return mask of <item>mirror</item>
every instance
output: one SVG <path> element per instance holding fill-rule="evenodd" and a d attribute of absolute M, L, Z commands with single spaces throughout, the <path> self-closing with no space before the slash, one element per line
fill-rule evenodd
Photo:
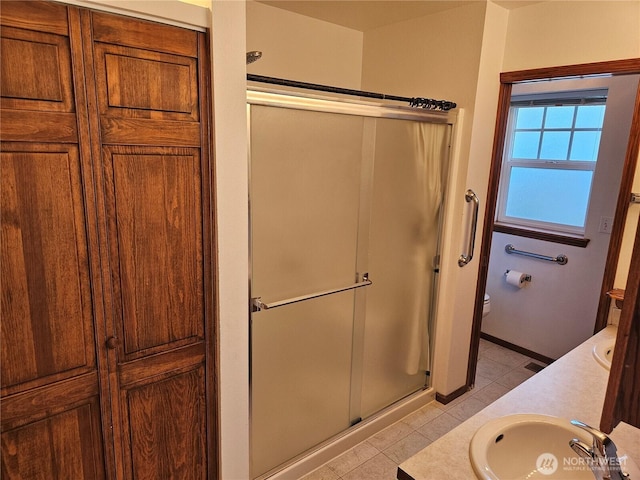
<path fill-rule="evenodd" d="M 610 74 L 614 75 L 635 74 L 640 73 L 640 58 L 627 60 L 568 66 L 505 73 L 501 74 L 501 83 L 489 185 L 488 189 L 481 252 L 481 263 L 478 277 L 467 382 L 468 387 L 473 386 L 478 355 L 482 317 L 482 308 L 488 273 L 490 249 L 493 234 L 499 183 L 512 88 L 517 83 L 547 79 Z M 610 300 L 604 293 L 613 287 L 623 236 L 623 229 L 629 205 L 631 186 L 638 158 L 640 131 L 640 107 L 637 96 L 627 151 L 612 230 L 600 301 L 599 314 L 596 330 L 603 329 L 607 322 Z M 636 336 L 636 344 L 621 342 L 614 355 L 620 365 L 620 373 L 615 373 L 612 366 L 610 378 L 610 386 L 605 404 L 617 405 L 618 392 L 623 388 L 635 391 L 640 388 L 640 381 L 638 377 L 638 345 Z M 620 321 L 619 333 L 627 329 L 631 332 L 639 329 L 637 297 L 634 302 L 628 302 L 625 306 Z M 639 281 L 640 266 L 635 273 L 632 266 L 632 273 L 629 277 L 629 284 Z M 630 357 L 635 355 L 636 360 L 627 359 L 627 345 L 631 345 Z M 636 366 L 632 368 L 626 368 L 622 377 L 622 364 Z M 611 383 L 614 376 L 619 376 L 619 381 L 614 381 L 615 385 Z M 600 319 L 600 310 L 607 313 Z M 615 416 L 626 421 L 624 415 Z M 634 257 L 640 257 L 640 253 Z"/>

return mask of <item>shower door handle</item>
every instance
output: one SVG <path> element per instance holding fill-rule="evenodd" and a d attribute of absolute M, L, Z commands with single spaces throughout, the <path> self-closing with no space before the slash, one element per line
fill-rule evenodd
<path fill-rule="evenodd" d="M 465 194 L 465 201 L 468 203 L 473 202 L 473 211 L 469 239 L 466 250 L 467 254 L 464 253 L 459 256 L 458 263 L 459 267 L 462 267 L 468 264 L 473 258 L 475 241 L 477 228 L 479 205 L 479 200 L 476 194 L 470 189 L 468 189 Z"/>
<path fill-rule="evenodd" d="M 368 277 L 368 273 L 364 273 L 362 281 L 348 286 L 324 291 L 274 302 L 268 303 L 262 302 L 261 297 L 256 297 L 251 299 L 251 311 L 254 312 L 271 309 L 299 302 L 311 299 L 342 292 L 368 286 L 373 283 Z"/>

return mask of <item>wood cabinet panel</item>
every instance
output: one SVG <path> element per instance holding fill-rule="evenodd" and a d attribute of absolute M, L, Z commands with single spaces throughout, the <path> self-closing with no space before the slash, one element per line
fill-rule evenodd
<path fill-rule="evenodd" d="M 90 286 L 85 217 L 79 157 L 76 147 L 56 147 L 48 145 L 32 146 L 25 151 L 5 151 L 0 154 L 3 185 L 1 195 L 2 219 L 2 313 L 1 331 L 2 387 L 5 388 L 54 375 L 54 380 L 74 375 L 95 367 L 92 304 Z"/>
<path fill-rule="evenodd" d="M 1 105 L 2 109 L 14 109 L 36 111 L 47 111 L 70 112 L 74 110 L 73 101 L 69 39 L 63 36 L 6 27 L 2 27 L 1 32 L 0 67 L 0 80 Z"/>
<path fill-rule="evenodd" d="M 205 428 L 206 408 L 204 386 L 204 368 L 194 370 L 179 374 L 164 380 L 137 387 L 126 391 L 126 401 L 128 429 L 131 433 L 129 441 L 127 456 L 131 478 L 155 480 L 160 478 L 182 480 L 207 478 L 205 442 L 206 435 Z"/>
<path fill-rule="evenodd" d="M 104 73 L 100 67 L 97 72 L 105 75 L 106 91 L 100 90 L 101 113 L 149 117 L 155 112 L 184 114 L 171 116 L 177 119 L 183 117 L 187 120 L 198 121 L 195 60 L 191 58 L 166 55 L 120 47 L 99 45 L 96 49 L 97 57 L 101 65 L 104 58 Z"/>
<path fill-rule="evenodd" d="M 114 290 L 119 297 L 124 347 L 124 352 L 127 356 L 155 347 L 179 346 L 185 342 L 201 341 L 204 335 L 203 272 L 200 158 L 197 150 L 145 149 L 138 147 L 109 147 L 104 150 L 105 172 L 110 199 L 107 207 L 110 212 L 114 261 L 119 267 L 114 273 Z"/>
<path fill-rule="evenodd" d="M 52 2 L 36 1 L 7 1 L 2 3 L 2 7 L 0 10 L 0 20 L 3 27 L 16 27 L 29 30 L 33 30 L 61 35 L 67 35 L 68 31 L 67 8 L 62 4 Z"/>
<path fill-rule="evenodd" d="M 116 16 L 98 12 L 93 12 L 92 17 L 92 29 L 94 41 L 99 42 L 130 46 L 153 51 L 169 53 L 186 56 L 198 57 L 198 34 L 190 30 L 120 16 Z"/>
<path fill-rule="evenodd" d="M 2 460 L 2 479 L 40 479 L 44 480 L 57 479 L 104 479 L 104 471 L 102 459 L 95 453 L 101 451 L 101 441 L 99 433 L 99 409 L 97 399 L 93 398 L 90 402 L 26 425 L 2 432 L 1 438 Z"/>

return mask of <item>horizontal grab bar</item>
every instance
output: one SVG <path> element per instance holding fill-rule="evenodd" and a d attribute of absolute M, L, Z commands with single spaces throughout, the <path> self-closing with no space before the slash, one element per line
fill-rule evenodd
<path fill-rule="evenodd" d="M 251 299 L 252 312 L 257 312 L 262 310 L 266 310 L 283 306 L 311 299 L 329 295 L 359 288 L 368 286 L 373 283 L 368 277 L 368 273 L 363 274 L 363 281 L 345 287 L 328 290 L 306 295 L 269 303 L 262 302 L 261 297 L 256 297 Z"/>
<path fill-rule="evenodd" d="M 506 244 L 505 249 L 506 253 L 511 254 L 516 254 L 530 257 L 538 259 L 557 263 L 560 265 L 566 265 L 568 262 L 568 258 L 566 255 L 562 254 L 555 257 L 547 256 L 539 254 L 518 250 L 511 244 Z"/>

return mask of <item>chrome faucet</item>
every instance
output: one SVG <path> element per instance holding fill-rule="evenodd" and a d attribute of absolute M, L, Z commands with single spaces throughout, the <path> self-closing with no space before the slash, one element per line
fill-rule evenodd
<path fill-rule="evenodd" d="M 570 447 L 582 458 L 585 460 L 593 472 L 597 480 L 629 480 L 629 475 L 621 470 L 620 461 L 617 456 L 617 448 L 613 441 L 604 433 L 588 425 L 576 420 L 571 420 L 571 424 L 581 428 L 589 433 L 592 437 L 592 446 L 589 446 L 576 437 L 569 442 Z"/>

